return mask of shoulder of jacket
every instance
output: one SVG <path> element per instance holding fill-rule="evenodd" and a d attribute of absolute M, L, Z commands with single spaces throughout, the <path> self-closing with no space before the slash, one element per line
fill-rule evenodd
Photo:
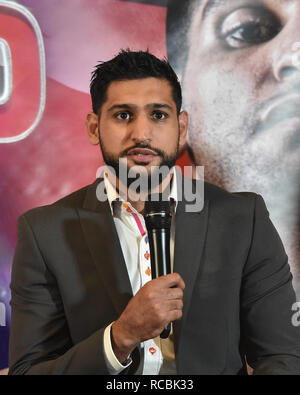
<path fill-rule="evenodd" d="M 86 196 L 86 194 L 89 188 L 94 186 L 97 182 L 97 180 L 91 184 L 81 188 L 58 200 L 50 204 L 33 208 L 29 210 L 20 216 L 20 218 L 24 217 L 28 222 L 34 222 L 38 219 L 42 220 L 50 216 L 50 217 L 61 211 L 67 211 L 69 210 L 74 211 L 74 209 L 82 207 Z"/>

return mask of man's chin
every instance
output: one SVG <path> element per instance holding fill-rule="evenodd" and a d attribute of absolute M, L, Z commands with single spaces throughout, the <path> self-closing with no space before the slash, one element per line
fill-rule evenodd
<path fill-rule="evenodd" d="M 129 156 L 121 157 L 118 161 L 111 158 L 104 158 L 104 161 L 109 170 L 110 176 L 117 178 L 123 187 L 138 190 L 144 193 L 151 191 L 153 186 L 156 187 L 166 179 L 167 181 L 171 169 L 176 163 L 176 155 L 164 158 L 159 155 L 154 155 L 153 158 L 145 160 L 139 157 L 139 160 L 135 160 Z"/>

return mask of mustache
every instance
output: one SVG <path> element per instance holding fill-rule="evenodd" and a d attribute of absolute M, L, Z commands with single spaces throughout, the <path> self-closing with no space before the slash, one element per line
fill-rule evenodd
<path fill-rule="evenodd" d="M 151 150 L 161 157 L 165 157 L 166 156 L 164 152 L 164 151 L 161 150 L 157 148 L 151 146 L 149 143 L 145 142 L 141 142 L 122 151 L 120 157 L 124 157 L 127 156 L 127 155 L 130 150 L 137 149 L 147 149 Z"/>

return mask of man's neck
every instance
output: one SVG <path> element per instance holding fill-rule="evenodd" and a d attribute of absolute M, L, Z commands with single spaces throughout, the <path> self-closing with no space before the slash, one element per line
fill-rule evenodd
<path fill-rule="evenodd" d="M 143 215 L 144 215 L 145 203 L 145 201 L 148 195 L 148 193 L 143 195 L 142 193 L 141 195 L 141 199 L 136 200 L 132 201 L 130 198 L 129 190 L 127 189 L 128 202 L 129 202 L 136 211 Z M 149 191 L 149 194 L 162 194 L 168 186 L 170 183 L 170 187 L 169 190 L 171 190 L 172 181 L 173 177 L 173 172 L 172 174 L 171 172 L 170 177 L 166 177 L 158 186 L 153 189 Z"/>
<path fill-rule="evenodd" d="M 129 198 L 128 201 L 137 212 L 143 215 L 144 215 L 145 203 L 145 201 L 143 200 L 135 201 L 131 201 Z"/>
<path fill-rule="evenodd" d="M 171 185 L 173 178 L 173 173 L 171 172 L 169 176 L 164 179 L 160 184 L 153 189 L 146 193 L 140 193 L 138 194 L 131 190 L 126 186 L 116 177 L 113 179 L 110 178 L 110 175 L 108 171 L 108 178 L 111 184 L 116 190 L 120 196 L 122 198 L 128 202 L 138 212 L 143 215 L 145 207 L 145 201 L 149 193 L 154 194 L 162 193 L 165 191 L 169 184 Z"/>

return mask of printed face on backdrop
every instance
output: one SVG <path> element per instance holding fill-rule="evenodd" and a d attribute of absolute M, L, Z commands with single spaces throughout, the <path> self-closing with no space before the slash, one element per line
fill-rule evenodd
<path fill-rule="evenodd" d="M 272 192 L 282 190 L 292 198 L 299 188 L 300 140 L 300 74 L 299 69 L 300 57 L 299 53 L 300 29 L 300 2 L 280 0 L 239 0 L 221 1 L 208 0 L 200 2 L 195 1 L 188 36 L 189 50 L 183 77 L 183 85 L 185 105 L 190 114 L 190 123 L 188 141 L 195 162 L 206 166 L 205 172 L 207 179 L 232 190 L 250 189 L 257 190 L 267 196 Z"/>
<path fill-rule="evenodd" d="M 300 42 L 300 2 L 296 0 L 192 0 L 182 1 L 170 0 L 168 12 L 168 56 L 182 80 L 184 105 L 190 117 L 187 141 L 192 161 L 197 165 L 205 165 L 205 176 L 207 180 L 232 191 L 250 190 L 263 195 L 272 219 L 282 239 L 288 255 L 294 277 L 294 283 L 298 297 L 300 297 L 300 220 Z M 190 5 L 188 18 L 186 14 L 186 5 Z"/>

